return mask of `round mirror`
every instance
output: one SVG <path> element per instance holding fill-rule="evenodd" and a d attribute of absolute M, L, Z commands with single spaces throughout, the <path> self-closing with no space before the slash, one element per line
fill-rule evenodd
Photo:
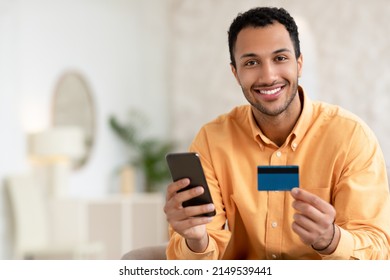
<path fill-rule="evenodd" d="M 52 123 L 54 127 L 59 126 L 68 126 L 81 128 L 84 138 L 85 154 L 72 165 L 76 168 L 80 168 L 86 163 L 90 156 L 94 142 L 95 122 L 95 111 L 91 92 L 84 78 L 79 73 L 73 72 L 66 72 L 58 81 L 54 95 L 52 110 Z"/>

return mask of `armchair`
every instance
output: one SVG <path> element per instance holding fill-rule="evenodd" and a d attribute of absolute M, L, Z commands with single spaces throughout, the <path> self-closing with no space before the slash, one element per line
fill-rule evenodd
<path fill-rule="evenodd" d="M 123 255 L 121 259 L 124 260 L 166 260 L 166 244 L 161 245 L 144 247 L 132 250 Z"/>
<path fill-rule="evenodd" d="M 104 245 L 98 242 L 94 243 L 84 242 L 82 240 L 74 242 L 69 240 L 62 240 L 62 242 L 54 242 L 52 236 L 52 226 L 50 222 L 48 207 L 48 203 L 49 197 L 45 195 L 44 188 L 40 185 L 35 183 L 34 177 L 27 174 L 10 176 L 6 180 L 6 189 L 10 203 L 14 232 L 14 259 L 103 259 L 105 250 Z"/>

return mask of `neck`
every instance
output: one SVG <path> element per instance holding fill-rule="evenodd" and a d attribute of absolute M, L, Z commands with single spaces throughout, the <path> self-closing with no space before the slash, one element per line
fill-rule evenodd
<path fill-rule="evenodd" d="M 302 108 L 303 108 L 300 94 L 298 93 L 290 105 L 288 109 L 276 116 L 271 116 L 263 114 L 253 107 L 252 108 L 252 112 L 257 123 L 257 124 L 262 131 L 265 136 L 266 136 L 278 146 L 282 146 L 293 129 L 300 116 Z"/>

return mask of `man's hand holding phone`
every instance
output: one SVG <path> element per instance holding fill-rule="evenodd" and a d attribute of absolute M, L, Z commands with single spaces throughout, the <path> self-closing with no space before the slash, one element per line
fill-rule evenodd
<path fill-rule="evenodd" d="M 164 209 L 169 223 L 174 230 L 186 239 L 187 244 L 190 249 L 196 252 L 202 252 L 207 248 L 208 242 L 208 235 L 206 229 L 206 224 L 211 222 L 212 218 L 216 213 L 204 174 L 198 154 L 194 153 L 173 153 L 167 155 L 166 159 L 170 170 L 173 182 L 167 187 L 166 203 Z"/>
<path fill-rule="evenodd" d="M 186 239 L 188 247 L 195 252 L 202 252 L 207 248 L 208 242 L 208 235 L 206 229 L 206 224 L 212 221 L 212 217 L 201 215 L 215 211 L 214 206 L 212 203 L 195 206 L 191 206 L 183 207 L 183 203 L 204 193 L 204 188 L 201 186 L 195 187 L 184 191 L 180 191 L 190 185 L 190 180 L 187 178 L 183 178 L 170 184 L 167 189 L 166 198 L 166 202 L 164 209 L 168 222 L 174 230 Z"/>

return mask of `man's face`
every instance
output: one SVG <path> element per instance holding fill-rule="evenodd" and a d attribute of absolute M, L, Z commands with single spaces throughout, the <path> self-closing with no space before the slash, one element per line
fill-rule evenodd
<path fill-rule="evenodd" d="M 236 67 L 232 66 L 232 70 L 248 102 L 261 113 L 268 116 L 277 116 L 289 109 L 290 105 L 297 93 L 298 79 L 301 73 L 302 61 L 302 56 L 296 59 L 293 45 L 288 32 L 282 24 L 278 23 L 259 28 L 249 27 L 245 28 L 239 32 L 234 50 L 234 55 L 236 63 Z"/>

